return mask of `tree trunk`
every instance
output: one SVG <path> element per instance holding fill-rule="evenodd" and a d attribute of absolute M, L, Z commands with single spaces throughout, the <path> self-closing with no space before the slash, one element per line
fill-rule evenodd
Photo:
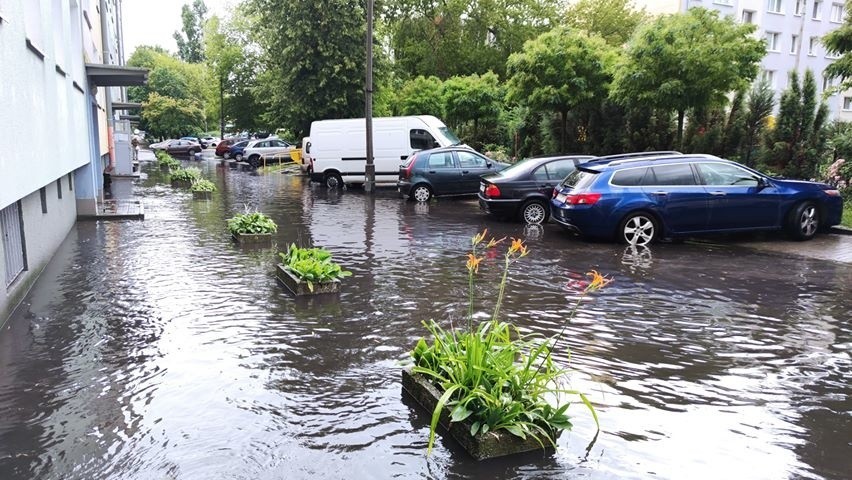
<path fill-rule="evenodd" d="M 682 110 L 678 110 L 678 121 L 677 134 L 678 148 L 681 152 L 683 149 L 683 131 L 685 110 L 680 109 Z"/>
<path fill-rule="evenodd" d="M 224 80 L 221 76 L 219 84 L 220 90 L 220 139 L 224 138 L 224 129 L 225 125 L 224 118 Z"/>

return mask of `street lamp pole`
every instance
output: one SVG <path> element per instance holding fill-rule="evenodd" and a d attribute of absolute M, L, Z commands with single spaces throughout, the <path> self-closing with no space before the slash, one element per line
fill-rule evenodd
<path fill-rule="evenodd" d="M 375 185 L 375 168 L 373 154 L 372 100 L 373 84 L 373 14 L 374 0 L 367 0 L 367 12 L 366 55 L 365 107 L 366 133 L 366 153 L 365 182 L 364 187 L 366 192 L 373 192 Z"/>

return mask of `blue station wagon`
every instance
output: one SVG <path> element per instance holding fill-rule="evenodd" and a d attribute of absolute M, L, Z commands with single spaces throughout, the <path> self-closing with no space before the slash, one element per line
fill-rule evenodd
<path fill-rule="evenodd" d="M 699 234 L 767 230 L 786 230 L 794 239 L 805 240 L 812 238 L 818 231 L 840 223 L 842 214 L 843 202 L 838 190 L 830 185 L 813 182 L 776 179 L 734 162 L 707 155 L 666 155 L 662 156 L 599 162 L 593 160 L 580 166 L 555 189 L 551 204 L 551 218 L 566 228 L 588 237 L 611 238 L 630 244 L 645 245 L 657 239 Z"/>

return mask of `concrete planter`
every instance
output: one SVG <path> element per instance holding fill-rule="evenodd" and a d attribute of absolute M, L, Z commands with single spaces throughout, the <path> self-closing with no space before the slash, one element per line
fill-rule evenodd
<path fill-rule="evenodd" d="M 319 283 L 315 283 L 313 293 L 309 289 L 307 283 L 297 277 L 283 264 L 276 265 L 276 273 L 277 277 L 294 295 L 299 296 L 339 293 L 341 284 L 338 278 L 330 282 Z"/>
<path fill-rule="evenodd" d="M 537 440 L 531 437 L 522 439 L 504 430 L 484 434 L 479 433 L 475 436 L 470 435 L 471 422 L 467 420 L 460 422 L 449 422 L 451 410 L 445 406 L 440 418 L 440 424 L 469 454 L 477 460 L 481 460 L 543 449 Z M 402 371 L 402 383 L 403 391 L 408 394 L 431 415 L 442 393 L 423 375 L 412 373 L 409 368 Z M 543 438 L 544 450 L 553 450 L 547 440 Z M 558 431 L 557 438 L 562 433 Z"/>
<path fill-rule="evenodd" d="M 194 191 L 192 192 L 194 200 L 211 200 L 212 198 L 212 192 L 206 191 Z"/>
<path fill-rule="evenodd" d="M 243 246 L 262 247 L 270 247 L 272 243 L 272 233 L 262 234 L 231 234 L 234 241 Z"/>
<path fill-rule="evenodd" d="M 171 186 L 175 188 L 190 188 L 192 184 L 190 181 L 178 180 L 171 180 Z"/>

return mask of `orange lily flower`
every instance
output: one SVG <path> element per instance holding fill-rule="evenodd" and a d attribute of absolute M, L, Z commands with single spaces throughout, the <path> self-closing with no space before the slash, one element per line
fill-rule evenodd
<path fill-rule="evenodd" d="M 608 284 L 613 281 L 611 278 L 607 278 L 605 277 L 595 270 L 591 270 L 593 271 L 586 273 L 593 278 L 586 288 L 586 291 L 593 292 L 598 290 L 604 287 Z"/>
<path fill-rule="evenodd" d="M 482 242 L 485 238 L 487 234 L 487 227 L 486 229 L 472 237 L 472 243 L 473 245 L 477 245 Z"/>
<path fill-rule="evenodd" d="M 469 271 L 474 273 L 478 273 L 478 267 L 480 263 L 484 257 L 476 257 L 472 254 L 468 254 L 467 267 Z"/>

